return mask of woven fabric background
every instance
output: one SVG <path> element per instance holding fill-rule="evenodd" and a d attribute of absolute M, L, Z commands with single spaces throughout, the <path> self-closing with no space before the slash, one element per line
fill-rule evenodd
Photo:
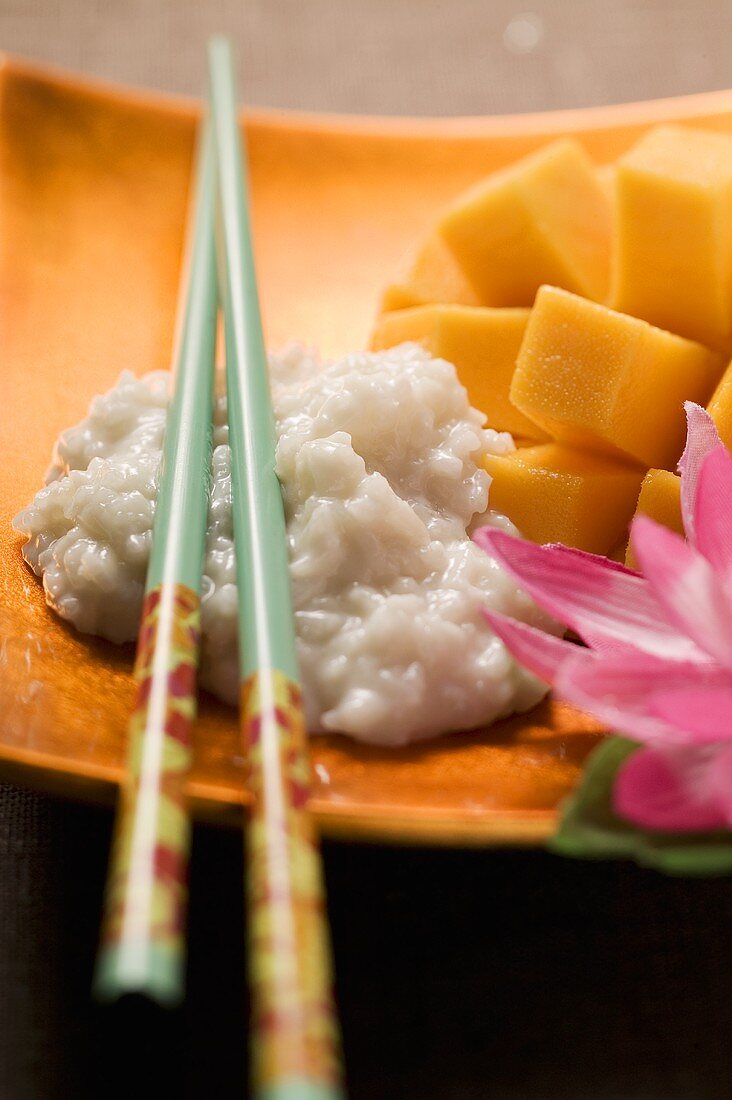
<path fill-rule="evenodd" d="M 324 850 L 351 1097 L 355 1100 L 719 1100 L 732 1095 L 732 887 L 727 881 L 674 881 L 624 864 L 576 864 L 538 852 L 461 852 L 384 849 L 328 843 Z M 381 0 L 0 0 L 0 48 L 110 79 L 195 94 L 203 81 L 203 40 L 212 29 L 230 32 L 238 46 L 246 98 L 251 103 L 353 112 L 439 114 L 529 111 L 673 95 L 732 86 L 732 5 L 726 0 L 524 0 Z M 240 836 L 209 829 L 197 829 L 193 853 L 188 1007 L 165 1017 L 132 1002 L 109 1012 L 94 1008 L 88 997 L 112 815 L 4 786 L 0 791 L 0 1100 L 37 1100 L 149 1094 L 226 1098 L 245 1095 L 246 1035 Z"/>
<path fill-rule="evenodd" d="M 204 77 L 201 44 L 213 29 L 230 33 L 238 47 L 244 95 L 250 102 L 275 106 L 393 114 L 474 114 L 540 110 L 673 95 L 731 86 L 729 48 L 732 32 L 732 6 L 725 0 L 0 0 L 0 47 L 114 80 L 196 94 Z"/>

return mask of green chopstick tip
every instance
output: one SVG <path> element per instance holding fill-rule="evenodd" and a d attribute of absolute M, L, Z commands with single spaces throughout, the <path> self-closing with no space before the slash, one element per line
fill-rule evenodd
<path fill-rule="evenodd" d="M 285 1079 L 275 1084 L 262 1087 L 255 1091 L 255 1100 L 346 1100 L 346 1095 L 343 1089 L 338 1085 L 311 1081 L 297 1077 Z"/>
<path fill-rule="evenodd" d="M 221 55 L 221 60 L 226 56 L 227 61 L 231 59 L 233 53 L 233 49 L 231 41 L 226 35 L 216 34 L 210 37 L 208 41 L 208 46 L 209 58 L 213 61 L 216 59 L 216 55 Z"/>
<path fill-rule="evenodd" d="M 165 947 L 158 944 L 134 945 L 103 947 L 98 955 L 93 985 L 93 993 L 96 999 L 103 1002 L 113 1002 L 127 995 L 140 995 L 164 1008 L 175 1008 L 183 1002 L 185 985 L 180 945 Z"/>
<path fill-rule="evenodd" d="M 225 324 L 227 402 L 231 456 L 232 506 L 239 604 L 240 670 L 243 681 L 261 669 L 278 670 L 292 680 L 299 681 L 289 570 L 287 535 L 281 486 L 276 473 L 276 438 L 251 236 L 245 143 L 238 116 L 236 80 L 228 39 L 213 39 L 209 51 L 210 118 L 215 141 L 220 216 L 217 221 L 221 297 Z"/>

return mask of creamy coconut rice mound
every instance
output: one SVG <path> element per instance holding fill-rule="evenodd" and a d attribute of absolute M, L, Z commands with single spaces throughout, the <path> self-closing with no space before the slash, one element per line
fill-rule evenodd
<path fill-rule="evenodd" d="M 269 360 L 278 433 L 277 468 L 284 494 L 299 659 L 310 731 L 339 731 L 365 741 L 397 745 L 451 730 L 468 729 L 535 705 L 547 689 L 513 660 L 480 613 L 483 606 L 551 630 L 553 625 L 468 536 L 475 525 L 488 523 L 512 529 L 505 518 L 488 511 L 489 477 L 481 467 L 482 456 L 514 449 L 511 437 L 483 427 L 483 415 L 471 408 L 453 367 L 413 344 L 378 353 L 357 353 L 326 365 L 296 346 Z M 150 546 L 170 379 L 166 371 L 138 378 L 125 371 L 111 390 L 93 400 L 88 417 L 59 437 L 46 485 L 13 522 L 28 538 L 22 554 L 43 582 L 48 604 L 80 630 L 120 642 L 136 638 Z M 202 595 L 202 685 L 233 705 L 238 697 L 237 606 L 225 397 L 216 400 L 211 499 Z"/>

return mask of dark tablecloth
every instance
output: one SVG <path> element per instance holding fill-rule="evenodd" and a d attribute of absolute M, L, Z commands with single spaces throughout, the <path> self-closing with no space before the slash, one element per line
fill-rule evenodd
<path fill-rule="evenodd" d="M 732 1079 L 732 889 L 727 881 L 672 880 L 622 864 L 577 864 L 540 852 L 410 850 L 325 843 L 325 864 L 350 1091 L 354 1100 L 571 1100 L 728 1098 Z M 154 1084 L 163 1096 L 233 1097 L 245 1094 L 247 1009 L 242 941 L 241 840 L 238 833 L 202 827 L 196 831 L 192 865 L 188 1004 L 180 1014 L 164 1015 L 135 1002 L 112 1010 L 93 1007 L 88 996 L 112 814 L 5 787 L 0 805 L 0 1097 L 16 1100 L 127 1095 Z"/>
<path fill-rule="evenodd" d="M 623 864 L 576 864 L 541 852 L 408 850 L 326 843 L 325 861 L 351 1097 L 357 1100 L 587 1100 L 698 1100 L 732 1096 L 730 1041 L 732 1030 L 732 886 L 723 881 L 675 881 Z M 595 104 L 731 86 L 732 6 L 724 0 L 528 0 L 525 9 L 508 0 L 249 0 L 0 0 L 0 47 L 111 78 L 190 92 L 201 86 L 203 38 L 211 28 L 232 32 L 243 58 L 243 84 L 250 103 L 392 113 L 478 113 Z M 162 1015 L 135 1002 L 104 1011 L 91 1004 L 89 992 L 112 814 L 4 786 L 0 790 L 0 1100 L 34 1100 L 151 1094 L 228 1098 L 245 1093 L 247 1001 L 244 981 L 241 842 L 238 834 L 200 827 L 195 835 L 192 869 L 188 1003 L 179 1014 Z"/>

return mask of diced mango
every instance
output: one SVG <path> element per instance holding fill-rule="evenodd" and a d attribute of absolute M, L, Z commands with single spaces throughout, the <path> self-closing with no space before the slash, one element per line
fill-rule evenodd
<path fill-rule="evenodd" d="M 665 125 L 652 130 L 618 161 L 616 189 L 617 228 L 613 264 L 612 306 L 665 328 L 713 346 L 726 346 L 732 336 L 732 135 Z"/>
<path fill-rule="evenodd" d="M 593 553 L 607 554 L 616 547 L 624 536 L 635 506 L 643 474 L 640 470 L 600 457 L 583 454 L 551 443 L 517 450 L 506 455 L 485 457 L 485 468 L 493 479 L 489 491 L 490 507 L 506 514 L 519 529 L 523 536 L 538 543 L 559 542 Z"/>
<path fill-rule="evenodd" d="M 623 538 L 625 539 L 606 555 L 611 560 L 623 564 L 625 564 L 628 550 L 628 538 Z"/>
<path fill-rule="evenodd" d="M 728 449 L 732 450 L 732 364 L 729 364 L 706 408 L 714 421 L 722 441 Z"/>
<path fill-rule="evenodd" d="M 380 313 L 434 303 L 452 303 L 466 305 L 480 305 L 479 299 L 447 244 L 439 235 L 433 235 L 423 245 L 407 262 L 404 273 L 400 279 L 386 288 L 380 303 Z"/>
<path fill-rule="evenodd" d="M 680 492 L 681 479 L 678 475 L 666 470 L 652 469 L 646 473 L 642 483 L 636 509 L 636 515 L 645 515 L 679 534 L 684 533 L 681 515 Z"/>
<path fill-rule="evenodd" d="M 432 305 L 383 315 L 377 322 L 371 338 L 371 349 L 378 350 L 394 346 L 405 341 L 421 342 L 433 356 L 443 358 L 454 364 L 461 382 L 467 389 L 471 403 L 486 414 L 489 426 L 535 440 L 547 438 L 544 432 L 510 402 L 509 391 L 517 356 L 529 315 L 528 309 L 495 309 L 449 305 Z"/>
<path fill-rule="evenodd" d="M 705 403 L 721 373 L 722 358 L 700 345 L 554 287 L 542 287 L 537 295 L 517 361 L 510 392 L 512 402 L 553 437 L 571 447 L 621 458 L 648 467 L 670 468 L 680 456 L 685 436 L 684 400 Z"/>
<path fill-rule="evenodd" d="M 412 308 L 422 304 L 420 299 L 416 297 L 411 288 L 405 283 L 393 283 L 386 286 L 382 294 L 379 305 L 379 314 L 382 314 Z"/>
<path fill-rule="evenodd" d="M 611 205 L 588 156 L 574 140 L 559 140 L 487 179 L 462 198 L 443 218 L 437 228 L 449 245 L 483 304 L 497 306 L 530 306 L 542 282 L 561 286 L 597 300 L 605 300 L 608 291 L 611 223 Z"/>
<path fill-rule="evenodd" d="M 425 303 L 441 303 L 471 305 L 479 305 L 480 301 L 450 247 L 440 235 L 434 233 L 419 250 L 409 272 L 409 283 L 418 297 Z"/>
<path fill-rule="evenodd" d="M 665 470 L 650 469 L 644 478 L 637 503 L 635 515 L 645 515 L 679 534 L 684 534 L 681 515 L 680 494 L 680 476 Z M 637 568 L 637 564 L 632 548 L 632 543 L 629 542 L 626 555 L 626 564 L 633 568 Z"/>

